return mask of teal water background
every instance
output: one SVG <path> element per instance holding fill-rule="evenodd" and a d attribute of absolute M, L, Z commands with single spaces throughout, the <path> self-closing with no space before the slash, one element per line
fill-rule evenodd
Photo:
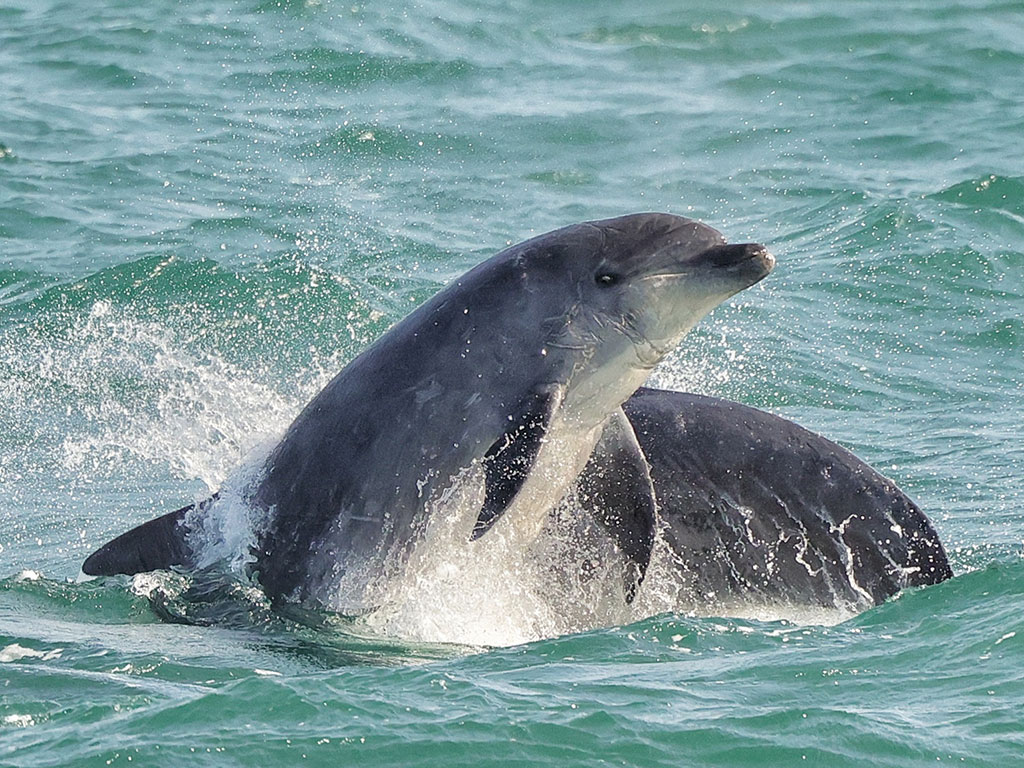
<path fill-rule="evenodd" d="M 356 3 L 237 0 L 139 3 L 8 0 L 0 5 L 0 765 L 506 765 L 823 766 L 1024 765 L 1024 444 L 1024 8 L 1017 2 L 569 2 Z M 258 597 L 240 599 L 234 620 L 207 627 L 165 623 L 144 579 L 73 584 L 83 557 L 113 534 L 215 488 L 248 453 L 280 433 L 309 397 L 358 350 L 451 278 L 510 243 L 578 220 L 657 209 L 704 219 L 734 240 L 766 242 L 780 260 L 772 277 L 714 312 L 656 375 L 657 384 L 729 397 L 784 415 L 841 442 L 897 481 L 933 518 L 959 575 L 835 625 L 678 615 L 494 649 L 367 637 L 326 616 L 318 623 L 267 614 Z"/>

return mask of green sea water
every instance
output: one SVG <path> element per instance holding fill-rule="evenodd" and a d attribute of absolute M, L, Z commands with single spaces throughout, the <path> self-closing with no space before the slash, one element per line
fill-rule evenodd
<path fill-rule="evenodd" d="M 0 4 L 0 765 L 791 766 L 1024 765 L 1024 405 L 1024 7 L 1018 2 L 585 2 L 202 0 L 184 3 L 6 1 Z M 786 615 L 711 616 L 699 609 L 554 638 L 513 610 L 500 633 L 488 621 L 505 606 L 424 605 L 434 636 L 381 635 L 340 617 L 273 613 L 257 590 L 243 584 L 203 586 L 173 574 L 75 583 L 82 558 L 114 534 L 204 494 L 279 435 L 313 394 L 360 349 L 452 278 L 510 243 L 575 221 L 656 209 L 703 219 L 733 240 L 766 242 L 780 262 L 770 278 L 713 312 L 655 374 L 655 384 L 736 399 L 787 417 L 841 442 L 902 486 L 934 520 L 958 576 L 853 617 Z"/>

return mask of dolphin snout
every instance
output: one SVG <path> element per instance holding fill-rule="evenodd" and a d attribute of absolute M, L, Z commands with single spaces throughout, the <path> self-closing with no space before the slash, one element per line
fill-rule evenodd
<path fill-rule="evenodd" d="M 700 256 L 714 267 L 725 267 L 737 265 L 745 262 L 754 260 L 763 262 L 767 265 L 774 265 L 774 258 L 765 246 L 757 243 L 746 243 L 742 244 L 725 244 L 716 246 L 707 250 Z"/>

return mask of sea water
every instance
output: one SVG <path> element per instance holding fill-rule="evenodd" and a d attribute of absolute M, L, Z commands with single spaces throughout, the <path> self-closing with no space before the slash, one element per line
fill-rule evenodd
<path fill-rule="evenodd" d="M 1024 6 L 1017 2 L 589 2 L 202 0 L 185 3 L 7 1 L 0 6 L 0 765 L 825 766 L 1024 765 L 1024 443 Z M 655 374 L 654 384 L 727 397 L 788 417 L 845 445 L 902 486 L 934 520 L 958 576 L 857 615 L 751 610 L 738 616 L 670 612 L 555 637 L 541 610 L 504 611 L 504 593 L 446 594 L 433 580 L 381 627 L 326 614 L 274 611 L 254 585 L 162 574 L 74 583 L 84 556 L 125 528 L 203 497 L 268 448 L 311 396 L 368 343 L 455 276 L 507 245 L 575 221 L 656 209 L 703 219 L 734 241 L 765 242 L 780 261 L 771 277 L 713 312 Z M 431 631 L 403 637 L 413 618 Z"/>

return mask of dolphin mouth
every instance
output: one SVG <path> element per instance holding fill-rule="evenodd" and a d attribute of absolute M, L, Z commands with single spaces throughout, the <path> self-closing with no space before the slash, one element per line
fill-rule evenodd
<path fill-rule="evenodd" d="M 710 267 L 716 273 L 725 273 L 730 280 L 738 278 L 744 288 L 759 282 L 771 272 L 776 263 L 776 259 L 765 246 L 758 243 L 744 243 L 740 244 L 723 244 L 709 249 L 700 255 L 698 262 L 701 266 Z"/>
<path fill-rule="evenodd" d="M 679 265 L 645 276 L 641 280 L 651 280 L 679 278 L 690 278 L 705 272 L 709 268 L 716 272 L 721 271 L 733 274 L 739 273 L 750 280 L 748 286 L 759 281 L 773 270 L 776 264 L 776 258 L 765 246 L 757 243 L 744 243 L 742 244 L 723 244 L 714 246 L 702 252 L 687 264 Z"/>
<path fill-rule="evenodd" d="M 770 274 L 776 265 L 776 258 L 764 245 L 754 245 L 753 247 L 749 246 L 749 255 L 741 261 L 737 262 L 734 268 L 744 273 L 749 279 L 749 286 L 757 283 Z"/>
<path fill-rule="evenodd" d="M 757 243 L 743 243 L 741 244 L 724 244 L 713 247 L 703 252 L 699 258 L 700 262 L 716 267 L 721 267 L 725 268 L 743 266 L 752 263 L 761 266 L 766 269 L 766 274 L 775 266 L 775 258 L 764 245 Z"/>

